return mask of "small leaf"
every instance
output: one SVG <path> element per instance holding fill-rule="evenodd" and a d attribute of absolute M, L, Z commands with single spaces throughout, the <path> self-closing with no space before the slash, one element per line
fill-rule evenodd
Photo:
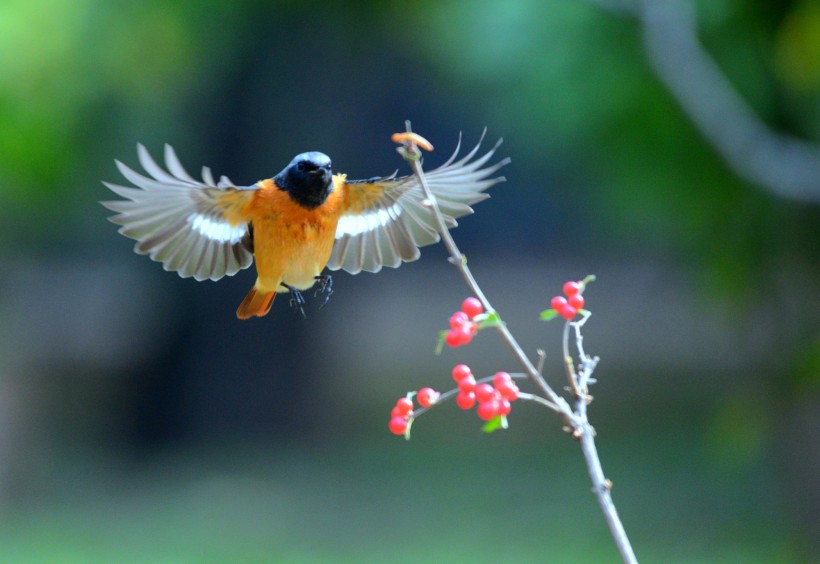
<path fill-rule="evenodd" d="M 482 427 L 482 431 L 485 433 L 491 433 L 500 429 L 508 429 L 508 423 L 506 417 L 502 416 L 497 416 L 485 423 Z"/>
<path fill-rule="evenodd" d="M 549 321 L 556 317 L 559 314 L 553 309 L 547 309 L 549 310 L 542 311 L 540 314 L 540 319 L 543 321 Z"/>
<path fill-rule="evenodd" d="M 505 324 L 497 312 L 493 311 L 493 312 L 482 314 L 473 319 L 479 323 L 479 329 L 502 326 Z"/>
<path fill-rule="evenodd" d="M 435 353 L 438 357 L 442 353 L 445 342 L 446 337 L 449 331 L 447 330 L 440 330 L 438 336 L 437 344 L 436 346 Z"/>
<path fill-rule="evenodd" d="M 596 280 L 596 276 L 594 274 L 590 274 L 585 277 L 581 282 L 582 288 L 582 290 L 585 289 L 586 285 Z"/>

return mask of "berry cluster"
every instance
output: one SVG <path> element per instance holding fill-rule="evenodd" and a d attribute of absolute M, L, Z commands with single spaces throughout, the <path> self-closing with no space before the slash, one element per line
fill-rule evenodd
<path fill-rule="evenodd" d="M 452 377 L 456 381 L 459 391 L 455 401 L 462 410 L 470 410 L 478 403 L 477 414 L 481 419 L 488 421 L 498 416 L 504 417 L 511 412 L 511 402 L 518 399 L 519 389 L 507 372 L 497 372 L 492 379 L 492 385 L 488 382 L 477 383 L 469 367 L 463 363 L 454 367 L 452 371 Z"/>
<path fill-rule="evenodd" d="M 582 294 L 585 285 L 583 282 L 569 281 L 563 285 L 563 292 L 566 297 L 558 295 L 552 298 L 551 303 L 552 309 L 561 317 L 568 321 L 573 319 L 579 311 L 584 307 L 585 301 Z"/>
<path fill-rule="evenodd" d="M 449 320 L 450 330 L 446 332 L 445 340 L 446 344 L 452 347 L 457 347 L 470 343 L 479 328 L 479 322 L 475 319 L 482 314 L 484 309 L 481 303 L 477 298 L 469 297 L 463 302 L 460 310 L 453 313 Z"/>
<path fill-rule="evenodd" d="M 411 392 L 405 397 L 398 399 L 392 411 L 389 426 L 391 433 L 398 435 L 406 435 L 414 417 L 414 394 L 420 408 L 428 408 L 438 402 L 439 398 L 445 399 L 450 398 L 455 394 L 455 400 L 460 409 L 467 410 L 476 407 L 476 413 L 482 420 L 489 421 L 497 417 L 505 417 L 511 412 L 511 403 L 519 398 L 520 390 L 508 372 L 498 372 L 491 377 L 477 381 L 469 367 L 464 364 L 457 364 L 451 372 L 458 388 L 446 393 L 442 397 L 441 393 L 429 387 L 422 388 L 415 393 Z M 505 421 L 502 426 L 507 427 Z"/>
<path fill-rule="evenodd" d="M 411 419 L 414 408 L 414 404 L 412 398 L 412 393 L 407 396 L 399 399 L 391 412 L 391 419 L 389 425 L 390 431 L 397 435 L 402 435 L 406 433 Z M 440 393 L 432 388 L 424 387 L 419 390 L 416 394 L 416 398 L 419 404 L 423 409 L 432 406 L 439 399 Z"/>
<path fill-rule="evenodd" d="M 484 432 L 507 427 L 507 416 L 511 411 L 512 402 L 518 399 L 531 400 L 538 398 L 530 394 L 522 394 L 509 373 L 502 372 L 477 380 L 467 364 L 458 364 L 452 370 L 452 377 L 458 387 L 442 394 L 432 388 L 426 387 L 399 399 L 392 411 L 389 426 L 392 433 L 409 438 L 412 421 L 435 403 L 455 397 L 456 404 L 463 410 L 476 409 L 477 416 L 485 421 Z M 468 344 L 480 329 L 491 327 L 503 327 L 504 323 L 493 309 L 485 313 L 483 303 L 475 297 L 469 297 L 462 302 L 460 310 L 452 314 L 449 320 L 450 329 L 439 332 L 436 354 L 440 353 L 445 343 L 449 346 L 456 347 Z M 590 313 L 584 309 L 585 301 L 583 294 L 587 284 L 595 280 L 595 275 L 588 275 L 583 280 L 566 282 L 562 288 L 563 294 L 551 298 L 551 308 L 540 313 L 541 320 L 548 321 L 559 316 L 570 322 L 580 313 L 587 319 Z M 414 411 L 414 396 L 420 407 Z"/>

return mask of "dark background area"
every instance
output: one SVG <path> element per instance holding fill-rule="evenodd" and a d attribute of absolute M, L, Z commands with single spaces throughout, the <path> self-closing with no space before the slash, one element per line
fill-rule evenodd
<path fill-rule="evenodd" d="M 301 151 L 320 150 L 353 179 L 408 171 L 389 139 L 407 120 L 437 147 L 424 163 L 431 169 L 446 160 L 462 133 L 469 148 L 488 127 L 487 147 L 501 136 L 506 180 L 453 232 L 480 284 L 528 353 L 544 347 L 548 381 L 561 390 L 560 325 L 537 320 L 565 280 L 598 275 L 585 294 L 592 316 L 584 329 L 586 350 L 601 357 L 590 415 L 614 498 L 640 560 L 668 562 L 802 562 L 820 556 L 819 254 L 820 9 L 814 1 L 633 2 L 624 1 L 398 2 L 5 1 L 0 7 L 0 532 L 0 560 L 12 562 L 365 561 L 613 561 L 618 558 L 590 488 L 580 451 L 551 413 L 524 402 L 515 405 L 507 431 L 482 436 L 478 418 L 447 403 L 415 422 L 410 443 L 389 434 L 386 423 L 396 397 L 425 385 L 448 390 L 452 365 L 466 361 L 478 375 L 519 368 L 489 330 L 470 346 L 434 355 L 435 338 L 467 292 L 440 246 L 425 248 L 419 261 L 377 275 L 336 273 L 332 302 L 321 311 L 311 302 L 306 321 L 295 317 L 281 298 L 267 317 L 240 323 L 233 313 L 255 278 L 252 269 L 218 283 L 186 281 L 131 251 L 134 243 L 118 235 L 98 201 L 112 197 L 99 181 L 120 181 L 113 159 L 137 166 L 135 144 L 141 141 L 158 157 L 169 142 L 194 176 L 203 164 L 243 185 L 274 174 Z M 700 43 L 687 43 L 687 13 Z"/>

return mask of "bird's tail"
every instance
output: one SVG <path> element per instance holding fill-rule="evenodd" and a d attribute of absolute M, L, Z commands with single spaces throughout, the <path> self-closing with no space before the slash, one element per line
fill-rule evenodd
<path fill-rule="evenodd" d="M 276 292 L 263 290 L 254 285 L 237 310 L 237 317 L 240 319 L 248 319 L 254 316 L 264 317 L 269 311 L 276 295 Z"/>

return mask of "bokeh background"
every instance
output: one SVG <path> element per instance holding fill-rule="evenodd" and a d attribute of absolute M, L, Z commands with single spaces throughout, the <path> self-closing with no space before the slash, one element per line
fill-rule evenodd
<path fill-rule="evenodd" d="M 135 166 L 138 140 L 157 154 L 170 142 L 193 173 L 204 164 L 242 184 L 275 174 L 299 151 L 321 150 L 354 179 L 407 170 L 388 138 L 408 120 L 437 147 L 426 166 L 443 163 L 462 133 L 470 146 L 487 126 L 489 142 L 503 136 L 507 180 L 454 232 L 479 282 L 527 351 L 547 350 L 547 378 L 561 389 L 560 323 L 543 324 L 537 316 L 565 280 L 598 274 L 585 295 L 593 316 L 585 328 L 587 350 L 601 357 L 590 415 L 617 506 L 640 560 L 670 562 L 801 562 L 820 556 L 820 343 L 818 339 L 820 231 L 820 6 L 812 0 L 629 1 L 603 0 L 388 2 L 5 0 L 0 4 L 0 560 L 6 562 L 166 562 L 505 561 L 604 562 L 618 559 L 590 488 L 580 451 L 553 415 L 532 405 L 516 404 L 508 431 L 483 436 L 477 418 L 448 404 L 417 421 L 410 443 L 388 434 L 388 412 L 398 396 L 424 385 L 448 390 L 451 366 L 466 361 L 480 374 L 517 368 L 491 332 L 480 334 L 472 346 L 433 355 L 436 334 L 467 293 L 440 247 L 425 248 L 421 260 L 377 275 L 337 273 L 332 303 L 300 320 L 278 299 L 269 317 L 239 323 L 233 313 L 255 277 L 251 270 L 218 283 L 186 281 L 134 253 L 97 202 L 111 197 L 99 181 L 119 179 L 113 158 Z"/>

